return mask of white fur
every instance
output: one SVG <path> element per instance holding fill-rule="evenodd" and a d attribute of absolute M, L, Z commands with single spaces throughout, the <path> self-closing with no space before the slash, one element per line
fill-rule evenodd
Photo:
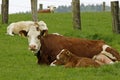
<path fill-rule="evenodd" d="M 103 45 L 102 49 L 104 50 L 100 53 L 102 53 L 107 52 L 105 50 L 109 47 L 111 47 L 107 45 Z"/>
<path fill-rule="evenodd" d="M 54 61 L 49 65 L 52 66 L 57 66 L 53 63 L 56 62 L 56 60 Z"/>
<path fill-rule="evenodd" d="M 64 50 L 63 48 L 58 55 L 56 57 L 59 61 L 60 58 L 59 57 Z"/>
<path fill-rule="evenodd" d="M 114 62 L 109 58 L 105 55 L 101 53 L 93 57 L 93 61 L 94 60 L 100 64 L 100 65 L 107 64 L 113 64 Z"/>
<path fill-rule="evenodd" d="M 54 12 L 56 8 L 54 5 L 50 5 L 49 7 L 48 5 L 48 9 L 50 9 L 50 12 L 54 13 Z"/>
<path fill-rule="evenodd" d="M 29 49 L 32 50 L 32 47 L 30 46 L 36 46 L 34 49 L 34 53 L 37 53 L 39 50 L 41 45 L 40 40 L 36 37 L 41 33 L 35 29 L 37 28 L 33 26 L 34 27 L 31 27 L 28 33 L 28 39 L 29 45 Z"/>
<path fill-rule="evenodd" d="M 51 33 L 55 35 L 64 36 L 58 33 Z"/>
<path fill-rule="evenodd" d="M 111 60 L 110 64 L 114 64 L 113 60 L 112 62 Z"/>
<path fill-rule="evenodd" d="M 100 52 L 103 54 L 110 57 L 110 58 L 115 59 L 116 59 L 112 54 L 106 51 L 107 48 L 111 46 L 105 45 L 104 44 L 102 48 L 104 49 Z"/>
<path fill-rule="evenodd" d="M 38 23 L 40 27 L 39 26 L 40 30 L 48 30 L 47 24 L 43 21 L 39 21 Z"/>
<path fill-rule="evenodd" d="M 14 34 L 19 34 L 19 31 L 23 30 L 28 31 L 31 25 L 33 25 L 34 23 L 33 21 L 19 21 L 19 22 L 12 23 L 7 27 L 7 33 L 8 35 L 14 36 Z M 13 33 L 15 33 L 13 34 Z"/>
<path fill-rule="evenodd" d="M 30 29 L 30 27 L 34 25 L 34 22 L 33 21 L 19 21 L 19 22 L 12 23 L 7 27 L 7 33 L 8 35 L 14 36 L 14 34 L 19 34 L 19 33 L 21 30 L 24 30 L 28 32 L 29 29 Z M 44 21 L 40 21 L 38 22 L 39 25 L 41 30 L 45 30 L 45 29 L 48 30 L 46 23 Z M 15 33 L 13 34 L 13 33 Z"/>
<path fill-rule="evenodd" d="M 38 50 L 39 52 L 39 50 L 41 46 L 40 39 L 39 41 L 38 37 L 40 34 L 42 30 L 48 30 L 46 23 L 43 21 L 41 21 L 38 23 L 39 25 L 40 26 L 36 25 L 38 26 L 40 30 L 36 30 L 36 29 L 35 25 L 30 27 L 30 28 L 27 35 L 28 35 L 29 49 L 32 50 L 32 47 L 30 46 L 36 46 L 34 49 L 35 54 Z"/>

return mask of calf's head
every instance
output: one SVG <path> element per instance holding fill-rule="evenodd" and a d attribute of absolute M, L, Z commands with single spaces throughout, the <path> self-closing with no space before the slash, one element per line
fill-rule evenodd
<path fill-rule="evenodd" d="M 67 63 L 72 56 L 72 54 L 69 50 L 65 49 L 61 50 L 61 51 L 57 56 L 57 61 L 58 59 L 60 63 L 61 62 L 63 64 Z"/>

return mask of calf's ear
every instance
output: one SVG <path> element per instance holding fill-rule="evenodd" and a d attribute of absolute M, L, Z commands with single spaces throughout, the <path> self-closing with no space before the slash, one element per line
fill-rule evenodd
<path fill-rule="evenodd" d="M 24 30 L 20 30 L 22 31 L 19 31 L 19 35 L 21 36 L 25 36 L 26 37 L 28 32 Z"/>

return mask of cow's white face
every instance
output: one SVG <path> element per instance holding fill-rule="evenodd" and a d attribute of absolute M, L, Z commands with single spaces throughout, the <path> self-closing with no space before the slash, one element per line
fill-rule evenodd
<path fill-rule="evenodd" d="M 48 5 L 48 10 L 49 8 L 51 12 L 55 12 L 53 11 L 57 8 L 53 5 L 49 6 Z"/>
<path fill-rule="evenodd" d="M 27 35 L 28 37 L 29 48 L 32 52 L 37 53 L 39 51 L 41 44 L 39 39 L 38 38 L 39 34 L 40 36 L 40 31 L 35 28 L 37 27 L 32 26 L 29 31 Z"/>
<path fill-rule="evenodd" d="M 39 25 L 35 25 L 31 26 L 28 32 L 27 36 L 28 38 L 29 48 L 32 52 L 37 53 L 40 49 L 41 45 L 39 37 L 41 36 L 41 31 L 45 30 L 49 30 L 48 29 L 46 25 L 43 21 L 42 21 L 37 24 Z"/>

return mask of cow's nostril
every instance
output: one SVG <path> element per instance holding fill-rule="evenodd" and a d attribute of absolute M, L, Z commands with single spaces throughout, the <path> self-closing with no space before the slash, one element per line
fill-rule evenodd
<path fill-rule="evenodd" d="M 30 47 L 29 45 L 30 49 L 35 49 L 36 47 L 36 45 L 30 45 Z"/>

